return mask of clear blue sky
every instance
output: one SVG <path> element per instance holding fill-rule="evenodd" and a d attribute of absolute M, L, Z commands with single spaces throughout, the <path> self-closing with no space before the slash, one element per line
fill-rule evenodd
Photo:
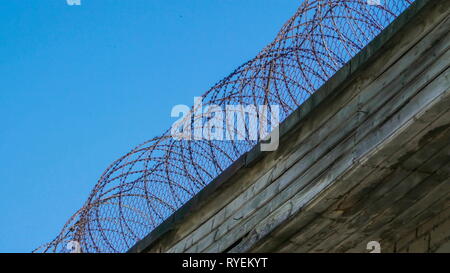
<path fill-rule="evenodd" d="M 81 207 L 101 174 L 108 165 L 138 144 L 163 132 L 175 120 L 170 117 L 171 107 L 179 103 L 192 105 L 194 96 L 200 95 L 239 65 L 255 56 L 275 35 L 287 19 L 295 12 L 301 0 L 81 0 L 82 6 L 68 6 L 65 0 L 1 0 L 0 7 L 0 199 L 0 252 L 28 252 L 36 247 L 53 239 L 70 216 Z"/>

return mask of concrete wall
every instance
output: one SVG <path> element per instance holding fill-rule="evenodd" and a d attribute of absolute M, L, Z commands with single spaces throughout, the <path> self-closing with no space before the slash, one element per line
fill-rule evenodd
<path fill-rule="evenodd" d="M 421 253 L 427 252 L 450 253 L 450 211 L 448 208 L 447 210 L 438 215 L 435 216 L 425 223 L 419 226 L 414 230 L 405 235 L 399 240 L 395 242 L 396 249 L 393 251 L 398 252 Z"/>
<path fill-rule="evenodd" d="M 344 67 L 280 126 L 281 139 L 279 150 L 263 154 L 258 147 L 246 154 L 165 222 L 132 248 L 130 252 L 364 252 L 368 241 L 380 241 L 383 252 L 449 252 L 450 178 L 450 88 L 449 81 L 450 37 L 449 1 L 419 0 L 367 47 Z"/>

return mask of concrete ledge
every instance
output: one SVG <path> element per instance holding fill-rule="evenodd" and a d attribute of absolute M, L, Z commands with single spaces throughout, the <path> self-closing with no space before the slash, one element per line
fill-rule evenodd
<path fill-rule="evenodd" d="M 293 132 L 299 128 L 305 119 L 315 114 L 322 105 L 345 93 L 345 86 L 350 84 L 360 73 L 380 55 L 384 48 L 392 47 L 397 42 L 392 39 L 407 26 L 422 16 L 440 1 L 430 0 L 417 0 L 376 38 L 339 71 L 296 110 L 280 125 L 280 143 L 291 137 Z M 205 205 L 214 201 L 229 188 L 238 182 L 236 178 L 250 172 L 253 166 L 269 155 L 281 153 L 280 151 L 270 152 L 261 152 L 259 144 L 250 151 L 242 156 L 201 191 L 143 239 L 134 245 L 128 252 L 145 252 L 150 250 L 154 252 L 164 252 L 181 239 L 176 233 L 180 225 L 193 220 L 191 216 L 197 213 L 201 214 L 201 210 Z M 207 220 L 206 215 L 202 222 L 192 222 L 192 229 L 198 227 Z M 209 213 L 217 213 L 218 209 Z M 242 190 L 249 185 L 243 185 Z M 160 248 L 163 244 L 166 248 Z"/>

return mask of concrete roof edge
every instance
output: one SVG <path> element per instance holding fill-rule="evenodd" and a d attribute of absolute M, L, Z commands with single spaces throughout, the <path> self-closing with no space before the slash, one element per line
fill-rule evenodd
<path fill-rule="evenodd" d="M 354 57 L 338 71 L 313 94 L 297 109 L 286 118 L 280 125 L 280 141 L 287 136 L 290 131 L 294 128 L 325 100 L 338 95 L 342 91 L 339 87 L 353 79 L 359 70 L 369 63 L 371 59 L 376 58 L 378 53 L 395 35 L 409 23 L 412 18 L 418 15 L 423 8 L 434 0 L 417 0 L 388 26 L 373 40 Z M 142 252 L 149 248 L 167 233 L 175 229 L 177 224 L 183 221 L 192 211 L 197 209 L 220 192 L 220 188 L 223 187 L 230 178 L 237 174 L 239 170 L 249 167 L 264 157 L 268 152 L 262 152 L 259 143 L 254 147 L 243 155 L 198 193 L 145 237 L 127 251 L 129 253 L 135 253 Z"/>

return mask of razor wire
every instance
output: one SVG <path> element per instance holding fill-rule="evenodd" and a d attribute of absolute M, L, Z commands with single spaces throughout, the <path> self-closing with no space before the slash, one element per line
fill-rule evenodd
<path fill-rule="evenodd" d="M 75 241 L 81 252 L 125 252 L 137 242 L 147 235 L 240 157 L 256 145 L 257 141 L 246 138 L 242 140 L 178 140 L 173 138 L 169 129 L 160 136 L 153 138 L 138 146 L 111 164 L 100 177 L 84 205 L 69 219 L 58 236 L 53 241 L 38 248 L 34 252 L 70 252 L 70 247 Z M 253 59 L 243 64 L 228 76 L 217 83 L 203 95 L 203 106 L 236 104 L 245 105 L 278 105 L 280 109 L 280 122 L 297 108 L 338 70 L 362 49 L 413 2 L 412 0 L 306 0 L 301 2 L 297 11 L 284 25 L 272 43 L 268 45 Z"/>

